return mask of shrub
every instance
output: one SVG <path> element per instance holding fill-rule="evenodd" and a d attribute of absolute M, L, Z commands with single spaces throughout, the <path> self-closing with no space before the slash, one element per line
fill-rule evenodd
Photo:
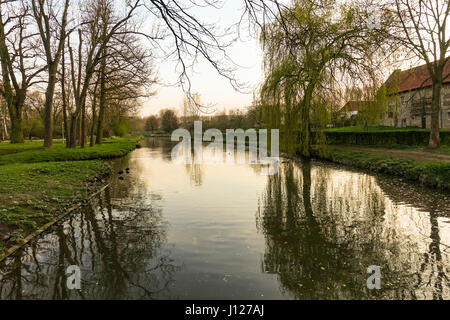
<path fill-rule="evenodd" d="M 116 136 L 123 137 L 128 133 L 129 127 L 129 120 L 125 118 L 121 117 L 114 122 L 113 127 L 113 131 Z"/>

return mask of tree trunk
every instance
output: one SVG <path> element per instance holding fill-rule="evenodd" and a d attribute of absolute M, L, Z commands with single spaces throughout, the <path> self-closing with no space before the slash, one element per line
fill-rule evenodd
<path fill-rule="evenodd" d="M 80 118 L 81 113 L 80 112 L 77 114 L 76 123 L 76 135 L 75 144 L 76 146 L 80 145 L 81 141 L 81 116 Z"/>
<path fill-rule="evenodd" d="M 96 113 L 97 95 L 97 82 L 94 88 L 94 95 L 92 105 L 92 122 L 90 132 L 90 146 L 93 147 L 95 143 L 94 137 L 96 120 Z"/>
<path fill-rule="evenodd" d="M 101 62 L 100 75 L 100 94 L 99 111 L 97 129 L 96 143 L 101 145 L 103 138 L 103 127 L 104 115 L 106 99 L 106 79 L 105 75 L 106 69 L 106 50 L 105 48 L 103 57 Z"/>
<path fill-rule="evenodd" d="M 66 145 L 69 143 L 67 143 L 70 139 L 70 134 L 68 128 L 68 123 L 67 110 L 67 106 L 64 95 L 63 96 L 62 110 L 63 114 L 63 129 L 66 136 Z"/>
<path fill-rule="evenodd" d="M 8 107 L 11 123 L 11 129 L 10 140 L 12 144 L 20 143 L 24 143 L 23 127 L 22 114 L 23 107 L 25 100 L 25 93 L 21 91 L 17 92 L 15 98 L 6 102 L 8 103 Z"/>
<path fill-rule="evenodd" d="M 51 148 L 53 145 L 53 99 L 56 82 L 57 81 L 56 74 L 56 66 L 49 65 L 49 69 L 48 82 L 45 96 L 46 98 L 44 108 L 44 148 Z"/>
<path fill-rule="evenodd" d="M 436 81 L 433 85 L 433 90 L 431 110 L 431 128 L 430 133 L 429 148 L 440 148 L 439 120 L 440 106 L 441 99 L 441 95 L 442 83 Z"/>
<path fill-rule="evenodd" d="M 90 133 L 90 146 L 93 147 L 95 143 L 94 135 L 95 133 L 95 125 L 97 120 L 96 117 L 96 107 L 94 103 L 92 110 L 92 121 Z"/>
<path fill-rule="evenodd" d="M 70 127 L 70 132 L 68 135 L 68 139 L 66 144 L 68 148 L 75 148 L 76 146 L 76 138 L 77 118 L 76 114 L 72 114 L 71 116 Z"/>
<path fill-rule="evenodd" d="M 301 104 L 301 122 L 300 127 L 301 131 L 300 138 L 301 139 L 300 144 L 301 147 L 300 152 L 301 156 L 306 158 L 310 158 L 311 154 L 310 149 L 311 151 L 311 141 L 310 136 L 311 138 L 310 117 L 310 107 L 312 96 L 313 88 L 308 87 L 305 92 L 304 98 Z"/>
<path fill-rule="evenodd" d="M 6 140 L 8 135 L 8 131 L 6 121 L 7 116 L 7 112 L 4 104 L 0 102 L 1 119 L 0 126 L 1 127 L 0 130 L 2 134 L 2 140 Z"/>
<path fill-rule="evenodd" d="M 66 137 L 66 147 L 70 147 L 71 143 L 71 132 L 69 132 L 67 111 L 67 100 L 65 82 L 65 53 L 63 50 L 62 55 L 61 77 L 61 86 L 62 106 L 63 118 L 64 126 L 64 130 Z"/>
<path fill-rule="evenodd" d="M 81 120 L 80 127 L 81 125 L 80 140 L 81 138 L 80 143 L 81 148 L 85 148 L 86 138 L 86 106 L 87 105 L 83 104 L 81 112 Z"/>
<path fill-rule="evenodd" d="M 20 143 L 24 143 L 23 128 L 22 118 L 21 107 L 20 109 L 13 112 L 10 112 L 11 128 L 11 134 L 10 139 L 11 143 L 15 144 Z M 14 106 L 11 108 L 15 108 Z"/>
<path fill-rule="evenodd" d="M 104 110 L 104 103 L 101 101 L 105 99 L 104 98 L 102 99 L 102 93 L 100 93 L 101 98 L 100 99 L 99 113 L 98 118 L 97 125 L 96 144 L 102 144 L 103 136 L 103 128 Z"/>

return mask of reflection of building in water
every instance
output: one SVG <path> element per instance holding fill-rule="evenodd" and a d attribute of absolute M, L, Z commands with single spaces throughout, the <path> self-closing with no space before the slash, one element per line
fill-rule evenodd
<path fill-rule="evenodd" d="M 324 166 L 310 168 L 306 165 L 289 164 L 281 167 L 279 175 L 269 178 L 265 193 L 262 197 L 257 224 L 266 237 L 266 252 L 264 256 L 264 268 L 266 272 L 277 274 L 283 289 L 301 299 L 320 298 L 342 299 L 375 298 L 408 298 L 413 299 L 450 298 L 446 269 L 450 264 L 450 255 L 443 253 L 449 243 L 442 244 L 441 239 L 449 237 L 448 221 L 445 228 L 440 224 L 434 210 L 419 210 L 409 205 L 392 201 L 379 186 L 375 177 L 359 173 L 354 173 Z M 369 292 L 366 286 L 366 268 L 371 265 L 380 265 L 382 270 L 382 290 Z"/>

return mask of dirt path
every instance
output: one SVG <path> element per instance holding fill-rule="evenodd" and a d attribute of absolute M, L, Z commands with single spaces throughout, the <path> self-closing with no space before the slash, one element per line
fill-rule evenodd
<path fill-rule="evenodd" d="M 340 146 L 334 145 L 333 148 L 344 150 L 350 150 L 367 152 L 392 156 L 414 160 L 419 161 L 435 161 L 439 162 L 450 163 L 450 155 L 430 152 L 419 150 L 405 150 L 391 149 L 371 147 L 345 146 Z"/>

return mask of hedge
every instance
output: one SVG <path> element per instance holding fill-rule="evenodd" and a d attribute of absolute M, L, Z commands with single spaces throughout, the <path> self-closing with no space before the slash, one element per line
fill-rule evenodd
<path fill-rule="evenodd" d="M 428 145 L 430 133 L 426 131 L 409 131 L 405 132 L 401 131 L 399 132 L 394 131 L 390 132 L 325 132 L 327 144 L 363 145 L 380 146 L 398 145 L 419 146 L 424 146 Z M 450 145 L 450 131 L 444 131 L 440 133 L 441 144 L 446 145 Z M 317 141 L 316 138 L 317 132 L 312 132 L 312 141 L 315 145 Z"/>

